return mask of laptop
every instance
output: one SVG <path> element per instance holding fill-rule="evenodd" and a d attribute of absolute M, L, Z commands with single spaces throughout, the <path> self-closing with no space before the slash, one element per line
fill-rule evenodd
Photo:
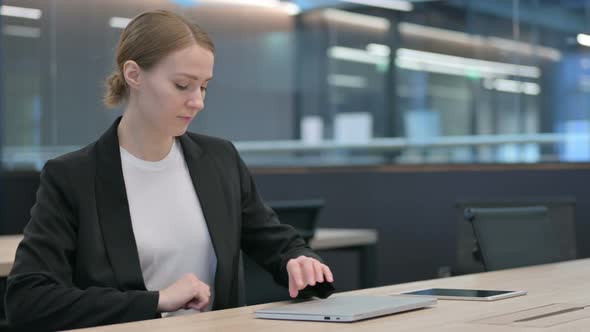
<path fill-rule="evenodd" d="M 417 297 L 393 295 L 394 296 L 360 296 L 340 296 L 319 300 L 314 300 L 278 306 L 265 309 L 257 310 L 255 314 L 257 318 L 289 320 L 319 321 L 340 322 L 350 322 L 422 308 L 437 304 L 436 298 L 430 297 L 419 298 Z"/>

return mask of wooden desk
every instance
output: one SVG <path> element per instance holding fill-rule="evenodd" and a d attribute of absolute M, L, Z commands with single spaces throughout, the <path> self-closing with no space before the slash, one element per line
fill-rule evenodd
<path fill-rule="evenodd" d="M 386 332 L 419 331 L 454 332 L 471 331 L 486 332 L 509 331 L 521 331 L 525 332 L 538 331 L 552 332 L 559 331 L 588 331 L 590 324 L 590 318 L 584 318 L 545 328 L 491 325 L 473 322 L 480 319 L 555 303 L 590 305 L 590 259 L 533 267 L 492 272 L 368 289 L 342 294 L 363 294 L 386 295 L 419 288 L 434 287 L 481 288 L 527 290 L 529 295 L 491 302 L 451 301 L 440 300 L 435 307 L 352 323 L 297 322 L 255 319 L 253 314 L 255 310 L 274 305 L 267 304 L 193 315 L 113 325 L 84 330 L 93 332 L 106 331 L 143 331 L 147 332 L 166 331 L 257 331 L 281 331 L 285 332 L 305 330 L 311 332 L 344 331 L 381 331 Z"/>
<path fill-rule="evenodd" d="M 318 229 L 315 236 L 311 241 L 310 245 L 315 250 L 340 249 L 359 249 L 361 253 L 361 265 L 368 265 L 374 272 L 374 262 L 373 257 L 370 253 L 377 241 L 377 236 L 376 231 L 372 230 L 364 229 L 355 230 L 351 229 Z M 22 235 L 6 235 L 0 237 L 0 277 L 6 277 L 13 265 L 16 251 L 18 245 L 22 239 Z M 365 281 L 365 285 L 374 282 L 374 280 Z"/>

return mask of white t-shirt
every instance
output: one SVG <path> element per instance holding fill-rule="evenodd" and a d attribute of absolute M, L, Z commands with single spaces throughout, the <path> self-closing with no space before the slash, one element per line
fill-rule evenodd
<path fill-rule="evenodd" d="M 187 273 L 192 273 L 211 288 L 211 300 L 209 305 L 204 311 L 210 310 L 212 305 L 215 275 L 217 260 L 198 197 L 189 173 L 180 144 L 175 140 L 171 150 L 165 158 L 157 162 L 144 161 L 132 155 L 121 146 L 120 150 L 123 173 L 134 235 L 137 245 L 142 273 L 147 290 L 156 291 L 166 288 Z M 166 314 L 162 316 L 179 315 L 199 311 L 182 309 L 176 312 Z"/>

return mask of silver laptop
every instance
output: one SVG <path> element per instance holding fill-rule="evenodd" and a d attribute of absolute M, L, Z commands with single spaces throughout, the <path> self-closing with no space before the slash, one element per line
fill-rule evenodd
<path fill-rule="evenodd" d="M 436 304 L 437 299 L 428 297 L 422 298 L 414 297 L 393 295 L 395 296 L 339 296 L 321 300 L 315 300 L 278 306 L 266 309 L 257 310 L 255 314 L 257 318 L 291 320 L 321 321 L 340 322 L 351 322 L 406 311 L 422 308 Z"/>

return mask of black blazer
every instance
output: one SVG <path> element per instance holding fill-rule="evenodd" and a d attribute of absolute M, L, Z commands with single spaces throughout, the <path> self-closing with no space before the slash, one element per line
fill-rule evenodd
<path fill-rule="evenodd" d="M 31 219 L 24 231 L 24 238 L 18 247 L 14 265 L 8 279 L 5 299 L 7 319 L 15 326 L 47 330 L 76 328 L 149 319 L 160 317 L 156 310 L 159 297 L 158 291 L 146 291 L 131 222 L 122 170 L 117 132 L 120 117 L 103 135 L 99 140 L 82 149 L 48 161 L 42 171 L 36 202 L 31 211 Z M 271 273 L 277 282 L 285 286 L 289 283 L 285 265 L 289 259 L 304 255 L 319 259 L 291 226 L 280 224 L 276 216 L 263 202 L 258 194 L 252 178 L 233 145 L 228 141 L 187 132 L 179 138 L 192 181 L 198 195 L 218 260 L 216 272 L 213 310 L 242 306 L 240 267 L 240 248 Z"/>

